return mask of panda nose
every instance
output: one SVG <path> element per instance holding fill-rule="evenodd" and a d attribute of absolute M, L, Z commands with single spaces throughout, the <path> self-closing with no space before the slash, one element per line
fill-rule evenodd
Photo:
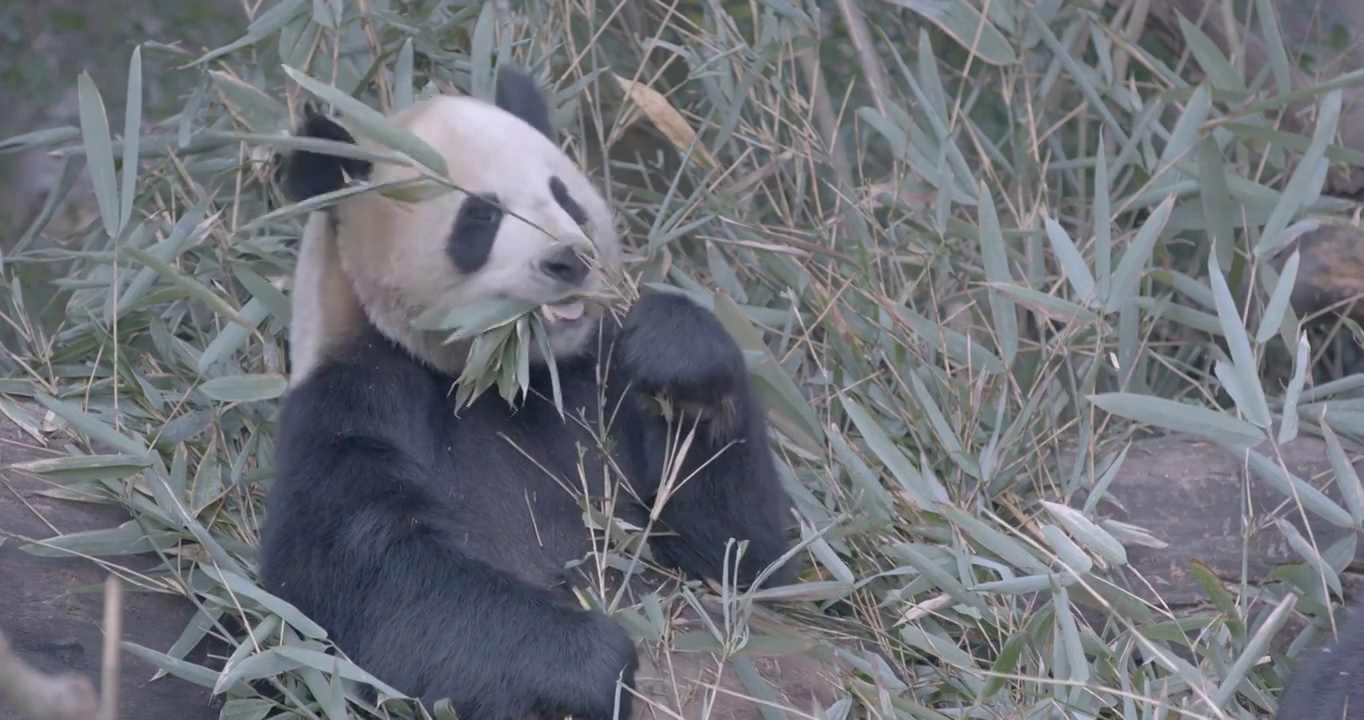
<path fill-rule="evenodd" d="M 572 248 L 564 248 L 541 262 L 540 267 L 545 274 L 557 280 L 570 284 L 578 284 L 585 278 L 588 272 L 588 267 L 584 260 L 577 255 Z"/>

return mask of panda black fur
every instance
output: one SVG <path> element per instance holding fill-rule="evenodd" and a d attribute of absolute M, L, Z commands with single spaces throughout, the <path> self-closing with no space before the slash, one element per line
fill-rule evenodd
<path fill-rule="evenodd" d="M 595 307 L 560 309 L 575 321 L 548 322 L 567 421 L 553 407 L 549 374 L 536 364 L 529 395 L 515 412 L 493 391 L 454 415 L 452 386 L 468 346 L 442 346 L 441 335 L 413 330 L 409 321 L 438 301 L 474 301 L 503 293 L 542 303 L 601 279 L 544 233 L 508 214 L 514 212 L 570 245 L 591 243 L 599 261 L 617 264 L 619 250 L 607 203 L 554 141 L 546 101 L 529 77 L 508 69 L 499 74 L 496 104 L 450 95 L 423 100 L 392 118 L 445 156 L 451 180 L 467 191 L 404 207 L 373 192 L 357 196 L 309 219 L 295 280 L 290 390 L 283 401 L 261 544 L 263 586 L 316 620 L 351 658 L 378 678 L 429 704 L 446 696 L 465 720 L 586 719 L 630 718 L 632 686 L 638 651 L 621 626 L 602 612 L 582 610 L 571 591 L 597 563 L 565 569 L 595 550 L 576 494 L 615 495 L 613 515 L 643 529 L 679 436 L 698 426 L 649 541 L 654 558 L 692 578 L 721 579 L 729 539 L 749 543 L 736 573 L 742 587 L 788 550 L 788 504 L 769 448 L 764 414 L 747 379 L 742 352 L 712 314 L 682 296 L 646 293 L 618 325 Z M 284 165 L 283 188 L 296 201 L 341 188 L 344 176 L 387 182 L 414 170 L 298 151 Z M 607 409 L 612 462 L 630 487 L 610 485 L 595 436 L 578 423 L 597 424 L 599 407 Z M 354 142 L 338 123 L 311 114 L 298 134 Z M 660 393 L 691 415 L 671 425 L 660 415 Z M 770 586 L 791 580 L 790 562 L 766 582 Z"/>
<path fill-rule="evenodd" d="M 1364 603 L 1358 603 L 1344 623 L 1340 625 L 1337 640 L 1304 655 L 1289 679 L 1279 699 L 1276 720 L 1364 720 Z"/>

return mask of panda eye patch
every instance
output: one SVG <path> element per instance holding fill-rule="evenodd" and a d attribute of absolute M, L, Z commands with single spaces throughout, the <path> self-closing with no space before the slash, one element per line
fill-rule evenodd
<path fill-rule="evenodd" d="M 486 263 L 499 230 L 504 213 L 496 197 L 469 195 L 460 208 L 446 246 L 447 255 L 461 273 L 469 274 L 478 270 Z"/>

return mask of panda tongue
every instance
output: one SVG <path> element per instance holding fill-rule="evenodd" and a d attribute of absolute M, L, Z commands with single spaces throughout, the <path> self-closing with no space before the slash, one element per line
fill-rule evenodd
<path fill-rule="evenodd" d="M 572 321 L 581 318 L 584 312 L 584 305 L 580 302 L 572 302 L 556 305 L 544 305 L 541 309 L 545 318 L 551 322 L 566 321 Z"/>

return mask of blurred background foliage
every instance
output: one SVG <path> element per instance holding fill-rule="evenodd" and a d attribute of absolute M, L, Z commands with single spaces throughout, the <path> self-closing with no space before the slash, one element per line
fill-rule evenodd
<path fill-rule="evenodd" d="M 1364 490 L 1349 461 L 1364 439 L 1357 321 L 1324 306 L 1356 295 L 1364 277 L 1351 175 L 1364 157 L 1352 141 L 1360 63 L 1348 8 L 1309 22 L 1268 0 L 1203 2 L 1213 26 L 1172 15 L 1183 0 L 874 0 L 717 2 L 271 0 L 237 10 L 193 4 L 118 17 L 137 41 L 38 68 L 36 52 L 13 53 L 0 78 L 65 93 L 70 121 L 32 116 L 0 153 L 53 162 L 42 196 L 6 208 L 1 302 L 5 414 L 25 428 L 69 430 L 86 441 L 68 457 L 25 468 L 62 481 L 51 495 L 119 503 L 134 514 L 128 525 L 28 545 L 31 552 L 102 557 L 154 551 L 165 567 L 141 582 L 193 600 L 202 611 L 173 648 L 127 647 L 172 674 L 223 693 L 223 718 L 380 714 L 354 690 L 366 677 L 304 631 L 309 623 L 254 587 L 254 545 L 271 462 L 273 416 L 286 382 L 288 282 L 304 209 L 286 206 L 271 190 L 269 155 L 309 95 L 349 94 L 384 112 L 436 90 L 489 96 L 495 66 L 516 61 L 555 90 L 556 117 L 577 156 L 611 196 L 633 247 L 632 272 L 684 288 L 715 309 L 743 345 L 773 415 L 774 443 L 803 519 L 811 565 L 787 609 L 874 641 L 903 669 L 906 682 L 867 670 L 847 679 L 847 697 L 829 715 L 895 717 L 1256 717 L 1270 712 L 1294 656 L 1330 632 L 1330 609 L 1345 593 L 1364 511 Z M 1283 506 L 1245 509 L 1239 537 L 1268 522 L 1289 551 L 1264 583 L 1224 582 L 1205 568 L 1187 567 L 1206 594 L 1193 610 L 1152 599 L 1127 554 L 1167 546 L 1140 526 L 1114 519 L 1113 479 L 1146 461 L 1127 452 L 1146 433 L 1191 433 L 1274 487 Z M 8 2 L 0 13 L 10 45 L 35 21 L 86 31 L 91 15 Z M 1324 438 L 1330 477 L 1297 477 L 1282 451 L 1301 434 Z M 195 666 L 182 658 L 206 635 L 227 643 L 226 668 Z M 336 89 L 312 94 L 287 77 L 284 66 Z M 1325 523 L 1330 539 L 1298 530 L 1294 516 Z"/>

